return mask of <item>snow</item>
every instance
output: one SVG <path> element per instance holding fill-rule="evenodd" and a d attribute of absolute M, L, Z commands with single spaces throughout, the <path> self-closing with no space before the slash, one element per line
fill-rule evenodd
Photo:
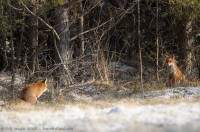
<path fill-rule="evenodd" d="M 150 98 L 155 97 L 157 98 L 168 99 L 178 96 L 188 99 L 190 99 L 195 98 L 200 96 L 200 87 L 176 87 L 178 88 L 174 88 L 162 90 L 152 91 L 145 93 L 144 94 L 145 98 Z"/>
<path fill-rule="evenodd" d="M 168 89 L 164 90 L 160 90 L 144 93 L 146 99 L 139 99 L 142 100 L 146 100 L 148 103 L 148 99 L 152 99 L 156 100 L 163 99 L 167 101 L 171 99 L 175 96 L 180 96 L 184 100 L 177 103 L 166 104 L 162 103 L 153 104 L 149 103 L 136 105 L 131 105 L 136 99 L 135 97 L 131 97 L 131 99 L 125 99 L 111 102 L 111 105 L 104 107 L 93 105 L 92 102 L 87 103 L 87 106 L 83 107 L 86 104 L 64 104 L 63 108 L 52 109 L 58 106 L 43 107 L 33 106 L 29 110 L 24 110 L 0 109 L 0 131 L 26 131 L 30 132 L 43 131 L 67 131 L 106 132 L 125 131 L 130 132 L 134 131 L 151 132 L 151 131 L 156 132 L 164 131 L 167 132 L 198 132 L 200 129 L 200 101 L 187 101 L 193 99 L 198 99 L 200 95 L 200 87 L 180 87 L 178 88 Z"/>
<path fill-rule="evenodd" d="M 111 70 L 116 69 L 124 71 L 127 71 L 134 68 L 129 66 L 128 66 L 118 61 L 116 62 L 111 62 L 110 64 L 110 68 Z"/>
<path fill-rule="evenodd" d="M 53 131 L 58 129 L 76 131 L 115 131 L 119 130 L 128 131 L 137 130 L 150 131 L 146 128 L 150 128 L 155 131 L 161 131 L 159 130 L 168 131 L 168 130 L 175 131 L 184 131 L 188 130 L 193 131 L 198 131 L 200 127 L 200 103 L 186 104 L 188 103 L 181 103 L 176 105 L 153 105 L 132 107 L 118 106 L 111 108 L 105 108 L 101 109 L 97 108 L 92 108 L 82 109 L 78 107 L 71 106 L 67 106 L 64 110 L 59 111 L 43 110 L 38 111 L 22 112 L 2 111 L 0 114 L 0 120 L 1 124 L 0 126 L 1 130 L 4 128 L 12 128 L 12 130 L 23 129 L 27 130 L 29 128 L 34 128 L 40 131 L 51 130 Z"/>

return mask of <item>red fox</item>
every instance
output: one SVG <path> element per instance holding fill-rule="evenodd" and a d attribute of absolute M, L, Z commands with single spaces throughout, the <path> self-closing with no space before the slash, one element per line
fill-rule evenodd
<path fill-rule="evenodd" d="M 20 99 L 24 101 L 32 104 L 36 104 L 37 102 L 37 98 L 39 98 L 42 94 L 44 92 L 47 90 L 47 79 L 43 79 L 45 80 L 40 80 L 34 83 L 28 85 L 23 88 L 21 94 Z"/>
<path fill-rule="evenodd" d="M 185 76 L 179 69 L 176 63 L 175 57 L 171 55 L 166 55 L 166 62 L 168 65 L 170 70 L 169 73 L 169 85 L 171 86 L 175 86 L 177 84 L 179 85 L 181 80 L 185 80 Z"/>

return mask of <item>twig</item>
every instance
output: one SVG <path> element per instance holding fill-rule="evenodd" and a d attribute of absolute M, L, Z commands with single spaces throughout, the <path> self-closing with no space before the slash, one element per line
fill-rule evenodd
<path fill-rule="evenodd" d="M 90 29 L 79 34 L 78 34 L 70 39 L 70 41 L 72 41 L 79 37 L 80 36 L 87 33 L 95 30 L 101 27 L 111 21 L 113 18 L 111 18 L 111 19 L 103 23 L 97 27 Z"/>

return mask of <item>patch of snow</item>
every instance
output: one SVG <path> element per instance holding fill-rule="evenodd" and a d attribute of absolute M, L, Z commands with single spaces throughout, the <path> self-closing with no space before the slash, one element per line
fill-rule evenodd
<path fill-rule="evenodd" d="M 108 113 L 109 114 L 113 113 L 117 113 L 117 112 L 121 111 L 120 107 L 116 106 L 118 107 L 111 108 Z"/>
<path fill-rule="evenodd" d="M 5 102 L 0 100 L 0 106 L 5 104 Z"/>
<path fill-rule="evenodd" d="M 4 111 L 0 112 L 0 128 L 13 128 L 11 129 L 23 128 L 27 130 L 29 128 L 36 128 L 40 131 L 44 131 L 47 129 L 53 131 L 59 129 L 64 131 L 69 129 L 75 131 L 101 131 L 118 131 L 116 130 L 130 131 L 139 130 L 150 131 L 145 129 L 146 126 L 150 127 L 156 131 L 158 126 L 160 130 L 167 131 L 169 128 L 173 131 L 186 131 L 185 128 L 187 125 L 191 131 L 198 131 L 200 127 L 200 103 L 193 103 L 191 104 L 181 103 L 176 105 L 155 105 L 139 106 L 131 107 L 121 106 L 117 106 L 110 108 L 98 109 L 100 108 L 91 108 L 83 109 L 78 107 L 72 106 L 68 106 L 63 110 L 57 111 L 45 110 L 26 112 L 14 112 Z"/>
<path fill-rule="evenodd" d="M 0 72 L 0 83 L 6 85 L 10 85 L 12 79 L 11 74 L 10 72 Z M 15 76 L 15 86 L 21 86 L 24 82 L 25 79 L 19 75 L 17 73 Z"/>
<path fill-rule="evenodd" d="M 126 71 L 134 68 L 129 66 L 128 66 L 118 61 L 116 62 L 111 62 L 110 65 L 111 70 L 112 69 L 116 69 L 120 70 L 121 68 L 122 71 Z"/>
<path fill-rule="evenodd" d="M 3 86 L 0 86 L 0 90 L 4 90 Z"/>
<path fill-rule="evenodd" d="M 200 87 L 177 87 L 179 88 L 174 88 L 162 90 L 150 91 L 151 92 L 144 93 L 145 98 L 151 98 L 155 97 L 158 98 L 169 99 L 176 96 L 181 96 L 185 98 L 193 98 L 200 97 Z"/>

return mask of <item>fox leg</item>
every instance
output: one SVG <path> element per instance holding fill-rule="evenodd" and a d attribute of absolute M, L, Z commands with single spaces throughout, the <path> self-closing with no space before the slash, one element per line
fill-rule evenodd
<path fill-rule="evenodd" d="M 169 75 L 169 80 L 168 78 L 169 82 L 168 82 L 170 87 L 173 86 L 173 76 L 171 75 Z"/>
<path fill-rule="evenodd" d="M 178 86 L 180 85 L 181 80 L 178 80 L 176 81 Z"/>
<path fill-rule="evenodd" d="M 179 81 L 178 79 L 177 84 L 180 85 L 180 80 Z"/>
<path fill-rule="evenodd" d="M 175 86 L 176 84 L 176 79 L 174 77 L 172 80 L 172 86 Z"/>

